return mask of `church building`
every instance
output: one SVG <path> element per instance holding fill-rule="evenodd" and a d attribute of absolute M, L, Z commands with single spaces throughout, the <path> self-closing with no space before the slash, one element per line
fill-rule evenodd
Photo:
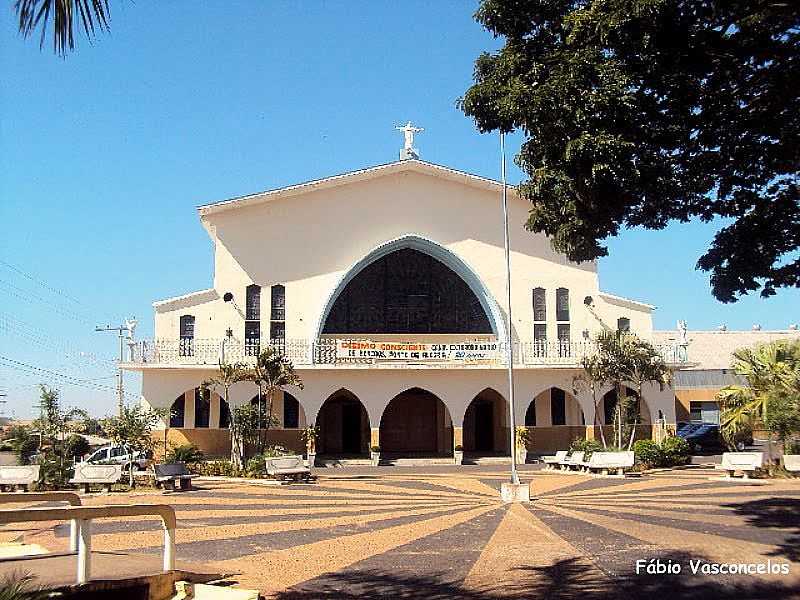
<path fill-rule="evenodd" d="M 652 305 L 602 291 L 595 263 L 575 264 L 553 250 L 547 237 L 524 229 L 530 205 L 508 188 L 511 259 L 512 322 L 507 317 L 501 182 L 420 160 L 408 141 L 399 161 L 198 207 L 199 220 L 214 244 L 214 274 L 210 288 L 154 302 L 155 339 L 135 342 L 124 368 L 142 373 L 142 399 L 148 406 L 173 409 L 166 432 L 173 444 L 194 443 L 210 456 L 229 453 L 229 407 L 217 393 L 203 393 L 199 384 L 215 374 L 220 360 L 250 362 L 269 343 L 291 359 L 305 386 L 288 389 L 274 401 L 270 442 L 301 451 L 301 430 L 312 423 L 319 428 L 318 457 L 366 457 L 374 445 L 387 457 L 450 457 L 458 446 L 469 456 L 505 456 L 510 452 L 505 339 L 510 327 L 515 371 L 515 419 L 531 431 L 530 453 L 565 449 L 573 438 L 599 437 L 598 427 L 609 423 L 615 402 L 606 388 L 594 399 L 591 392 L 576 385 L 581 357 L 593 351 L 593 336 L 605 327 L 653 339 Z M 676 422 L 675 391 L 647 385 L 639 401 L 638 437 L 648 437 L 657 418 L 670 425 Z M 256 386 L 241 382 L 231 389 L 230 404 L 259 403 Z M 679 363 L 678 347 L 672 342 L 658 346 L 668 363 Z"/>

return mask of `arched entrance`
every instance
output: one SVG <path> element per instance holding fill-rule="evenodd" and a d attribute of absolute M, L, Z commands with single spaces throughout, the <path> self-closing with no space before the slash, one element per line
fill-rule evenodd
<path fill-rule="evenodd" d="M 420 456 L 450 455 L 452 450 L 453 429 L 450 414 L 443 402 L 432 393 L 420 388 L 412 388 L 395 396 L 389 403 L 383 413 L 380 424 L 380 445 L 382 453 L 391 455 Z"/>
<path fill-rule="evenodd" d="M 467 408 L 464 418 L 463 433 L 463 443 L 464 451 L 479 454 L 498 454 L 509 455 L 510 433 L 508 427 L 508 409 L 506 400 L 495 390 L 487 388 L 475 396 Z"/>
<path fill-rule="evenodd" d="M 319 412 L 316 424 L 319 430 L 317 445 L 318 454 L 350 456 L 368 455 L 369 451 L 370 428 L 368 415 L 363 405 L 357 397 L 347 390 L 343 389 L 331 395 L 324 403 Z"/>
<path fill-rule="evenodd" d="M 583 411 L 578 401 L 573 395 L 558 387 L 554 386 L 539 393 L 530 403 L 526 411 L 524 425 L 530 427 L 573 426 L 582 426 L 586 424 Z"/>

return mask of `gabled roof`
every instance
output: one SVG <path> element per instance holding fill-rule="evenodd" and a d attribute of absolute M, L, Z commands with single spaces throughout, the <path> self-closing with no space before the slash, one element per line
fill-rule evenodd
<path fill-rule="evenodd" d="M 491 191 L 502 191 L 502 182 L 417 159 L 406 159 L 311 181 L 199 206 L 198 211 L 201 217 L 237 208 L 259 204 L 277 198 L 283 198 L 319 190 L 332 188 L 347 184 L 363 181 L 386 175 L 411 171 L 438 177 L 480 189 Z M 513 190 L 513 186 L 508 186 L 509 190 Z"/>

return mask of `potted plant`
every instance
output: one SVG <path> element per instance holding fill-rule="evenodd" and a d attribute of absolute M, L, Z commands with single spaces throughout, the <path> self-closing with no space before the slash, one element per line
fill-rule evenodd
<path fill-rule="evenodd" d="M 373 445 L 370 450 L 371 450 L 370 454 L 372 466 L 378 466 L 380 459 L 380 447 L 377 445 Z"/>
<path fill-rule="evenodd" d="M 454 447 L 454 464 L 459 465 L 463 464 L 463 446 L 459 444 Z"/>
<path fill-rule="evenodd" d="M 316 456 L 316 440 L 318 437 L 318 431 L 315 425 L 312 424 L 303 429 L 301 436 L 306 445 L 306 451 L 309 469 L 315 466 Z"/>
<path fill-rule="evenodd" d="M 525 464 L 527 457 L 528 444 L 530 440 L 530 432 L 526 426 L 516 427 L 516 445 L 515 443 L 516 461 L 519 464 Z"/>

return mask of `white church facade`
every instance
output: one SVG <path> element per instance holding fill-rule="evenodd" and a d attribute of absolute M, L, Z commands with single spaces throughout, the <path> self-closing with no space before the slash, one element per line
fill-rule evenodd
<path fill-rule="evenodd" d="M 506 283 L 500 183 L 411 157 L 358 171 L 198 207 L 200 220 L 214 244 L 214 282 L 208 289 L 155 302 L 155 339 L 133 343 L 127 369 L 142 372 L 142 401 L 151 407 L 172 408 L 168 434 L 174 443 L 195 443 L 209 454 L 227 454 L 229 409 L 217 394 L 203 394 L 198 386 L 216 372 L 218 360 L 250 362 L 266 343 L 280 348 L 292 361 L 305 387 L 288 389 L 273 405 L 278 425 L 269 430 L 269 441 L 301 450 L 301 428 L 313 423 L 319 428 L 318 454 L 337 456 L 366 456 L 373 445 L 386 455 L 449 456 L 458 445 L 467 453 L 504 455 L 509 452 L 509 419 L 504 340 L 510 326 L 515 370 L 516 423 L 530 428 L 532 453 L 564 448 L 575 437 L 597 437 L 609 411 L 608 400 L 595 403 L 590 392 L 574 388 L 581 357 L 592 350 L 592 337 L 604 327 L 627 330 L 651 340 L 653 305 L 602 292 L 595 263 L 574 264 L 553 250 L 547 237 L 524 230 L 529 205 L 509 188 L 512 318 L 509 324 L 505 308 Z M 640 401 L 640 435 L 647 437 L 656 418 L 675 424 L 674 390 L 647 386 Z M 259 402 L 254 384 L 238 383 L 231 390 L 231 403 Z M 676 362 L 674 345 L 663 345 L 668 362 Z"/>

